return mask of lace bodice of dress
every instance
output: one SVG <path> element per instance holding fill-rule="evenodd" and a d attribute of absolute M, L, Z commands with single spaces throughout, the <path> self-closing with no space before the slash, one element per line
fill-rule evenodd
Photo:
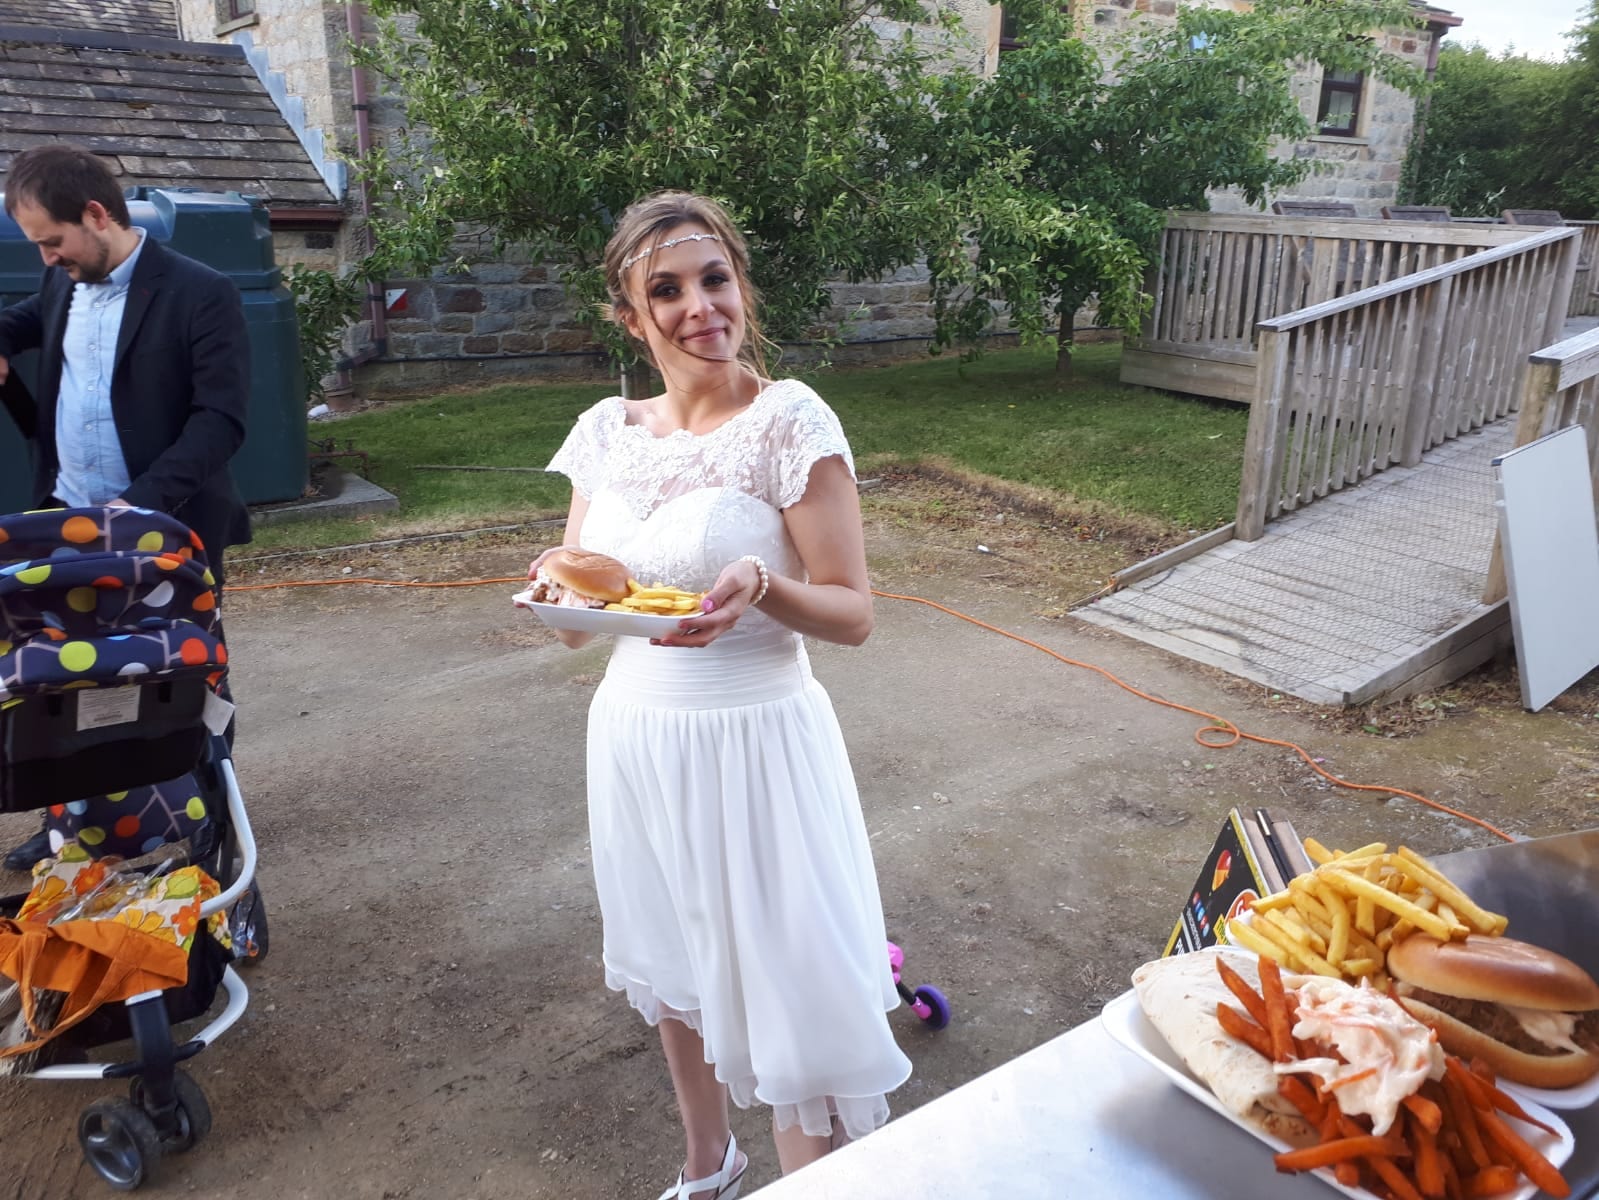
<path fill-rule="evenodd" d="M 624 560 L 639 581 L 668 583 L 691 590 L 708 589 L 727 564 L 747 554 L 760 555 L 773 572 L 803 579 L 803 566 L 786 531 L 780 511 L 803 498 L 812 466 L 822 458 L 840 455 L 853 474 L 853 460 L 837 416 L 812 389 L 796 380 L 768 384 L 750 405 L 707 434 L 697 435 L 681 430 L 660 438 L 641 425 L 629 424 L 621 397 L 609 397 L 583 413 L 548 469 L 566 474 L 590 503 L 581 536 L 583 546 Z"/>

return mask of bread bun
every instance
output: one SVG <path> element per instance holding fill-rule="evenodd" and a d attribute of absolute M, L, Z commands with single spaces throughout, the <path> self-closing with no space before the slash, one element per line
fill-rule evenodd
<path fill-rule="evenodd" d="M 557 583 L 581 595 L 609 603 L 619 602 L 627 597 L 630 572 L 624 563 L 610 556 L 582 549 L 564 548 L 549 556 L 540 567 Z"/>
<path fill-rule="evenodd" d="M 1599 982 L 1571 960 L 1532 944 L 1508 938 L 1471 935 L 1462 941 L 1441 942 L 1425 934 L 1416 934 L 1392 945 L 1387 956 L 1387 971 L 1398 980 L 1443 995 L 1531 1009 L 1582 1013 L 1599 1008 Z"/>
<path fill-rule="evenodd" d="M 1508 1081 L 1538 1088 L 1563 1089 L 1579 1085 L 1599 1073 L 1599 1056 L 1585 1053 L 1565 1052 L 1550 1054 L 1532 1054 L 1517 1049 L 1419 1000 L 1407 997 L 1401 1002 L 1416 1018 L 1434 1029 L 1443 1048 L 1463 1060 L 1482 1059 L 1500 1077 Z"/>

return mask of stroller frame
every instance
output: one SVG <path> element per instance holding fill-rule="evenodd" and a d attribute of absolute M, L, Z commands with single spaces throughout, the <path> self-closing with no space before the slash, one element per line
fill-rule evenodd
<path fill-rule="evenodd" d="M 207 732 L 192 772 L 209 801 L 227 800 L 225 804 L 208 803 L 208 819 L 190 839 L 189 852 L 172 865 L 198 865 L 223 886 L 218 895 L 200 905 L 195 941 L 190 953 L 191 979 L 197 955 L 210 955 L 212 969 L 227 953 L 206 928 L 210 917 L 231 910 L 235 959 L 205 975 L 207 990 L 188 1013 L 174 1017 L 165 991 L 150 991 L 122 1000 L 120 1015 L 108 1004 L 95 1012 L 109 1017 L 104 1026 L 109 1032 L 94 1045 L 131 1039 L 133 1055 L 116 1061 L 54 1062 L 16 1073 L 14 1078 L 71 1081 L 128 1079 L 129 1098 L 96 1101 L 83 1110 L 78 1122 L 78 1139 L 88 1164 L 114 1189 L 127 1191 L 142 1186 L 164 1153 L 188 1151 L 210 1131 L 210 1109 L 198 1084 L 180 1069 L 180 1064 L 198 1055 L 235 1025 L 248 1007 L 249 991 L 233 962 L 266 954 L 265 914 L 256 880 L 257 846 L 234 767 L 229 739 L 219 732 Z M 225 994 L 225 1006 L 202 1027 L 180 1043 L 174 1036 L 174 1024 L 194 1020 L 216 1005 L 216 987 Z M 15 913 L 26 895 L 0 897 L 0 914 Z M 38 811 L 54 801 L 30 806 L 25 798 L 6 807 L 6 811 Z M 76 1044 L 71 1030 L 46 1048 L 56 1052 Z"/>

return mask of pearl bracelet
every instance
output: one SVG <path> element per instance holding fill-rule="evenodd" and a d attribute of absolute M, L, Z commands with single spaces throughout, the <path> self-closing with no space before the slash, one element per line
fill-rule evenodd
<path fill-rule="evenodd" d="M 764 598 L 768 591 L 770 579 L 768 569 L 763 560 L 758 555 L 745 555 L 739 561 L 748 562 L 754 565 L 758 573 L 759 581 L 758 589 L 750 602 L 751 607 L 758 606 Z"/>

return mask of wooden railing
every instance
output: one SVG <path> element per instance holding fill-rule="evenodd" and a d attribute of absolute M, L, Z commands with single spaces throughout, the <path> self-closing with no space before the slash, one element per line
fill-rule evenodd
<path fill-rule="evenodd" d="M 1267 521 L 1396 464 L 1416 465 L 1428 448 L 1508 414 L 1520 398 L 1529 354 L 1559 338 L 1577 265 L 1580 232 L 1559 227 L 1521 233 L 1518 240 L 1259 323 L 1255 378 L 1235 536 L 1246 541 L 1260 537 Z"/>
<path fill-rule="evenodd" d="M 1596 509 L 1599 509 L 1599 327 L 1539 351 L 1531 355 L 1521 396 L 1521 407 L 1514 444 L 1519 447 L 1570 426 L 1582 426 L 1586 431 Z M 1502 548 L 1496 535 L 1488 582 L 1483 599 L 1484 604 L 1498 603 L 1507 593 Z"/>
<path fill-rule="evenodd" d="M 1260 322 L 1426 270 L 1537 233 L 1535 228 L 1488 224 L 1448 224 L 1333 218 L 1303 218 L 1243 214 L 1173 213 L 1168 220 L 1159 256 L 1145 285 L 1155 302 L 1140 337 L 1124 348 L 1122 381 L 1248 402 L 1253 391 L 1257 328 Z"/>
<path fill-rule="evenodd" d="M 1569 317 L 1599 316 L 1599 221 L 1569 221 L 1568 225 L 1579 227 L 1582 232 L 1582 248 L 1580 252 L 1579 267 L 1568 312 Z"/>

